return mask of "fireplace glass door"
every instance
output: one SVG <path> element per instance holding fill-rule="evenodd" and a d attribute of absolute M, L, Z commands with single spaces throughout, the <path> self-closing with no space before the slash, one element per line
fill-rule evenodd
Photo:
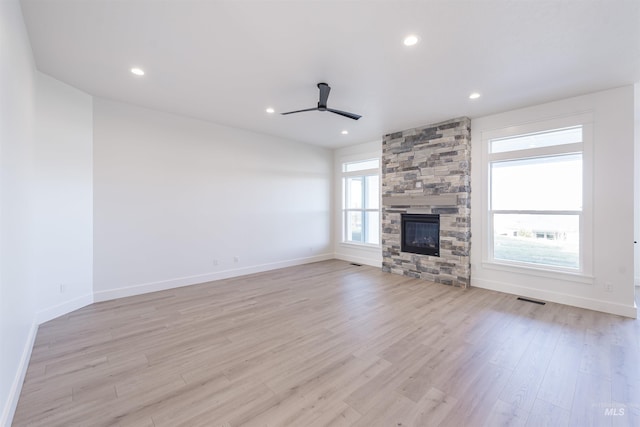
<path fill-rule="evenodd" d="M 435 256 L 439 256 L 439 252 L 440 242 L 439 238 L 440 224 L 440 218 L 438 214 L 402 214 L 401 221 L 401 251 L 411 253 Z"/>

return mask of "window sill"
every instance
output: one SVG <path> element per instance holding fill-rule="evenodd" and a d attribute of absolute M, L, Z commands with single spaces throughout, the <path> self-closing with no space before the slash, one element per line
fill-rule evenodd
<path fill-rule="evenodd" d="M 578 272 L 575 273 L 562 270 L 548 269 L 536 267 L 531 267 L 523 265 L 506 264 L 494 261 L 483 261 L 482 266 L 483 268 L 533 276 L 549 278 L 574 282 L 592 285 L 594 284 L 594 277 L 590 275 Z"/>
<path fill-rule="evenodd" d="M 361 243 L 341 242 L 340 245 L 342 247 L 356 249 L 362 249 L 372 251 L 377 251 L 381 249 L 380 245 Z"/>

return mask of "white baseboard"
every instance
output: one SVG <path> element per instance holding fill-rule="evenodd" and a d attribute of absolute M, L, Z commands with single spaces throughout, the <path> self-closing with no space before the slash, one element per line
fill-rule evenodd
<path fill-rule="evenodd" d="M 346 254 L 337 253 L 333 255 L 335 259 L 361 264 L 370 266 L 380 268 L 382 267 L 382 263 L 380 260 L 376 259 Z"/>
<path fill-rule="evenodd" d="M 333 259 L 333 254 L 324 254 L 310 257 L 282 261 L 274 263 L 264 264 L 198 275 L 176 278 L 162 281 L 140 284 L 108 290 L 95 292 L 93 296 L 95 302 L 105 301 L 175 288 L 235 277 L 267 271 L 288 267 Z"/>
<path fill-rule="evenodd" d="M 29 363 L 38 328 L 38 323 L 34 320 L 32 324 L 26 341 L 23 350 L 19 365 L 10 388 L 9 394 L 5 403 L 0 420 L 0 426 L 10 426 L 13 419 L 20 395 L 22 387 Z"/>
<path fill-rule="evenodd" d="M 486 289 L 557 303 L 567 305 L 633 318 L 637 318 L 637 308 L 635 302 L 631 305 L 626 305 L 588 298 L 548 291 L 523 287 L 507 283 L 471 278 L 471 286 Z"/>
<path fill-rule="evenodd" d="M 38 325 L 73 311 L 91 304 L 94 303 L 93 294 L 88 294 L 43 310 L 36 314 L 36 321 Z"/>

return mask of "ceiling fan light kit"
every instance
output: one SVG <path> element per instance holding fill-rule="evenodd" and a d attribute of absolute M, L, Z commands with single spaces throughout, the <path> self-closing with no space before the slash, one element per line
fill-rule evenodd
<path fill-rule="evenodd" d="M 362 116 L 357 114 L 340 110 L 333 109 L 327 107 L 327 101 L 331 88 L 327 83 L 318 83 L 317 86 L 319 90 L 319 99 L 317 107 L 287 112 L 280 114 L 285 115 L 310 111 L 327 111 L 355 120 L 359 120 Z"/>

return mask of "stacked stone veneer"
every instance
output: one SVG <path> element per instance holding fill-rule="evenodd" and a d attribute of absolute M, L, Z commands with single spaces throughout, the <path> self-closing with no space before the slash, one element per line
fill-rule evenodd
<path fill-rule="evenodd" d="M 382 175 L 382 196 L 423 196 L 453 194 L 457 196 L 457 206 L 435 206 L 428 203 L 414 206 L 398 206 L 384 205 L 382 211 L 382 233 L 383 271 L 461 287 L 468 287 L 470 280 L 470 166 L 471 162 L 470 119 L 466 117 L 386 135 L 383 140 Z M 400 252 L 401 214 L 409 211 L 416 213 L 427 213 L 440 214 L 440 257 Z"/>

